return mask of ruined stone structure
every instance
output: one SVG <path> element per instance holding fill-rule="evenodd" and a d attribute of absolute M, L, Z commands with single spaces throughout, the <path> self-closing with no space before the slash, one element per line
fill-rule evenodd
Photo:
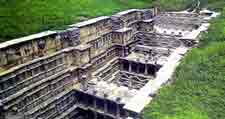
<path fill-rule="evenodd" d="M 161 72 L 165 72 L 165 68 L 174 67 L 176 63 L 171 61 L 177 61 L 181 58 L 188 48 L 194 46 L 197 42 L 198 31 L 207 21 L 200 15 L 193 13 L 158 13 L 153 9 L 132 9 L 130 10 L 121 12 L 111 16 L 104 16 L 68 26 L 70 27 L 62 31 L 48 31 L 13 40 L 0 44 L 0 119 L 124 119 L 129 118 L 138 119 L 144 107 L 156 93 L 157 89 L 168 81 Z M 171 28 L 176 29 L 172 32 L 168 32 Z M 161 80 L 162 74 L 165 79 Z M 193 39 L 194 33 L 196 35 Z M 189 37 L 190 33 L 192 37 Z"/>

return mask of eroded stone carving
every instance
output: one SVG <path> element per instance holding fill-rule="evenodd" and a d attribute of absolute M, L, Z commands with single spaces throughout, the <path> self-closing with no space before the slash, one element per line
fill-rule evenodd
<path fill-rule="evenodd" d="M 187 49 L 198 42 L 196 38 L 200 32 L 199 31 L 194 39 L 192 34 L 196 33 L 205 21 L 201 15 L 189 13 L 161 13 L 160 15 L 156 9 L 131 9 L 131 10 L 120 12 L 110 17 L 106 16 L 96 18 L 69 26 L 70 28 L 60 31 L 49 31 L 10 41 L 0 44 L 0 68 L 5 68 L 0 74 L 0 111 L 4 110 L 4 115 L 0 115 L 8 119 L 16 117 L 23 119 L 70 119 L 74 117 L 79 118 L 104 119 L 124 119 L 130 117 L 138 119 L 141 111 L 144 107 L 145 103 L 143 103 L 156 93 L 154 91 L 149 94 L 143 94 L 156 89 L 165 82 L 158 84 L 154 80 L 159 80 L 158 78 L 171 59 L 176 55 L 181 56 L 180 49 Z M 142 96 L 143 101 L 138 100 Z M 139 106 L 135 107 L 136 102 Z M 172 28 L 177 30 L 170 30 Z"/>

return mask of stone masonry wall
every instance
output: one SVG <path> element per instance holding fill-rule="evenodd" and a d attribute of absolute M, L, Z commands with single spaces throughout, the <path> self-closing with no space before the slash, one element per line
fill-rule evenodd
<path fill-rule="evenodd" d="M 45 119 L 49 118 L 53 119 L 59 116 L 64 112 L 72 108 L 75 101 L 72 95 L 72 90 L 71 88 L 74 84 L 79 83 L 82 75 L 87 74 L 91 79 L 91 72 L 92 72 L 101 67 L 108 61 L 115 57 L 123 56 L 127 55 L 127 46 L 135 42 L 133 37 L 137 32 L 142 31 L 149 32 L 153 30 L 153 22 L 151 19 L 153 14 L 153 10 L 143 10 L 134 9 L 118 13 L 110 17 L 106 16 L 100 17 L 79 23 L 70 25 L 68 29 L 60 31 L 48 31 L 21 38 L 5 42 L 0 45 L 0 102 L 2 102 L 6 118 L 12 118 L 16 115 L 22 118 L 33 119 L 40 118 Z"/>

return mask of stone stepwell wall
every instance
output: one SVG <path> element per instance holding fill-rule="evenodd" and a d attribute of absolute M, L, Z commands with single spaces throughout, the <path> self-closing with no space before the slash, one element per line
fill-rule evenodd
<path fill-rule="evenodd" d="M 10 68 L 27 62 L 40 57 L 46 56 L 50 54 L 65 48 L 71 47 L 90 42 L 103 35 L 122 28 L 130 26 L 136 23 L 137 21 L 151 18 L 151 12 L 147 10 L 139 10 L 134 9 L 119 13 L 110 17 L 106 16 L 100 17 L 79 23 L 70 25 L 68 29 L 61 31 L 48 31 L 44 32 L 13 40 L 5 42 L 0 44 L 0 66 L 2 70 Z"/>
<path fill-rule="evenodd" d="M 5 111 L 6 118 L 13 118 L 14 115 L 22 114 L 21 118 L 39 118 L 37 117 L 46 118 L 54 118 L 58 116 L 66 110 L 72 108 L 73 100 L 69 98 L 68 101 L 71 105 L 64 108 L 51 106 L 53 104 L 64 104 L 60 97 L 68 94 L 70 98 L 71 87 L 75 84 L 79 82 L 80 77 L 84 74 L 92 71 L 102 66 L 106 62 L 115 57 L 120 56 L 124 56 L 127 52 L 125 47 L 131 43 L 132 37 L 137 31 L 146 31 L 148 32 L 153 30 L 153 22 L 151 19 L 155 13 L 153 9 L 145 9 L 141 10 L 137 9 L 133 9 L 121 12 L 109 17 L 105 16 L 96 18 L 86 21 L 71 25 L 70 25 L 68 29 L 60 31 L 48 31 L 9 41 L 0 44 L 0 102 Z M 67 100 L 63 98 L 62 100 Z"/>

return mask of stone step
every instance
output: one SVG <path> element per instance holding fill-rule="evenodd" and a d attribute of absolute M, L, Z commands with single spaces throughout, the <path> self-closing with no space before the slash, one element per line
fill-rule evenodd
<path fill-rule="evenodd" d="M 4 99 L 3 98 L 3 102 L 2 100 L 3 104 L 6 104 L 5 108 L 7 109 L 13 106 L 17 103 L 18 103 L 19 100 L 15 101 L 14 103 L 8 104 L 6 103 L 8 103 L 12 100 L 17 99 L 17 98 L 22 96 L 27 97 L 24 95 L 29 95 L 28 91 L 34 92 L 30 90 L 32 90 L 36 87 L 48 82 L 48 81 L 52 81 L 53 80 L 57 77 L 64 74 L 69 71 L 69 69 L 65 69 L 67 70 L 64 70 L 58 73 L 53 75 L 53 76 L 48 77 L 33 84 L 28 86 L 28 87 L 23 89 L 12 95 Z"/>
<path fill-rule="evenodd" d="M 71 90 L 67 90 L 65 91 L 64 91 L 45 101 L 35 107 L 27 112 L 25 112 L 25 115 L 27 118 L 32 117 L 32 118 L 36 116 L 42 112 L 40 111 L 43 110 L 48 106 L 51 106 L 55 102 L 61 98 L 65 98 L 65 95 L 71 92 Z M 38 112 L 39 110 L 40 112 Z M 38 114 L 35 114 L 36 113 Z"/>
<path fill-rule="evenodd" d="M 73 112 L 73 110 L 74 112 L 76 108 L 77 110 L 78 106 L 76 105 L 74 105 L 74 106 L 70 108 L 66 111 L 64 112 L 59 116 L 54 119 L 63 119 Z"/>

